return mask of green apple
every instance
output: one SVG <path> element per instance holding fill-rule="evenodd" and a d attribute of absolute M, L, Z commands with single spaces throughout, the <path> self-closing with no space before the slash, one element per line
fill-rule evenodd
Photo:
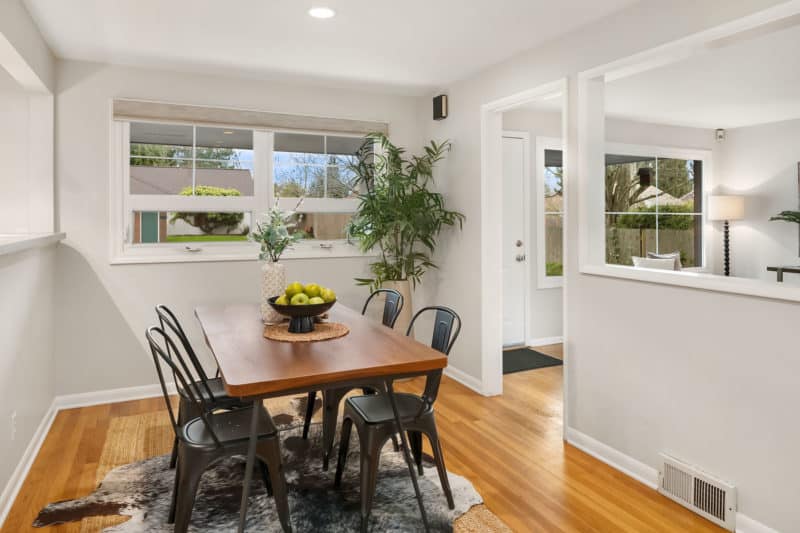
<path fill-rule="evenodd" d="M 324 299 L 318 296 L 316 296 L 309 299 L 308 304 L 311 305 L 323 304 L 325 303 Z"/>
<path fill-rule="evenodd" d="M 328 288 L 323 288 L 322 287 L 320 296 L 324 301 L 324 302 L 328 303 L 332 302 L 336 300 L 336 295 L 334 291 Z"/>
<path fill-rule="evenodd" d="M 304 289 L 303 285 L 299 282 L 292 282 L 286 287 L 285 294 L 290 299 L 297 294 L 302 293 Z"/>
<path fill-rule="evenodd" d="M 286 295 L 285 294 L 280 296 L 276 299 L 274 303 L 278 305 L 289 305 L 289 301 Z"/>
<path fill-rule="evenodd" d="M 306 305 L 309 303 L 309 299 L 307 295 L 301 292 L 291 297 L 290 304 L 293 305 Z"/>
<path fill-rule="evenodd" d="M 303 292 L 310 298 L 319 297 L 321 288 L 317 283 L 311 283 L 304 286 Z"/>

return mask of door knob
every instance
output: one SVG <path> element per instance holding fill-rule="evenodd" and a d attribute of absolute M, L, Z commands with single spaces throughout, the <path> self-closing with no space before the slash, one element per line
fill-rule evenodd
<path fill-rule="evenodd" d="M 520 240 L 517 240 L 515 243 L 516 247 L 521 247 L 523 244 L 524 243 Z"/>

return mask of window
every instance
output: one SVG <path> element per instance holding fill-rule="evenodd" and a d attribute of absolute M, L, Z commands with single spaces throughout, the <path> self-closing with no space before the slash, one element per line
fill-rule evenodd
<path fill-rule="evenodd" d="M 274 177 L 273 182 L 274 192 L 283 210 L 294 210 L 300 198 L 305 198 L 297 208 L 296 231 L 302 231 L 306 239 L 330 240 L 346 238 L 346 227 L 358 204 L 354 183 L 355 175 L 349 168 L 357 159 L 356 155 L 364 138 L 286 133 L 275 133 L 273 158 Z"/>
<path fill-rule="evenodd" d="M 561 139 L 538 137 L 537 142 L 537 180 L 538 244 L 537 248 L 538 284 L 540 288 L 560 287 L 563 283 L 563 234 L 564 212 L 563 179 L 563 154 Z"/>
<path fill-rule="evenodd" d="M 616 146 L 605 156 L 605 244 L 607 264 L 632 265 L 633 256 L 646 257 L 648 253 L 665 254 L 679 252 L 682 267 L 702 267 L 704 259 L 703 226 L 703 183 L 704 155 L 684 154 L 674 150 L 667 153 L 657 148 Z"/>
<path fill-rule="evenodd" d="M 287 133 L 248 129 L 137 121 L 114 121 L 115 152 L 112 187 L 113 262 L 151 262 L 193 260 L 252 259 L 257 257 L 257 245 L 247 240 L 250 229 L 277 199 L 283 210 L 297 210 L 295 231 L 302 231 L 306 239 L 285 257 L 347 256 L 359 254 L 356 247 L 346 242 L 345 228 L 358 204 L 353 173 L 348 169 L 364 139 L 360 136 Z"/>

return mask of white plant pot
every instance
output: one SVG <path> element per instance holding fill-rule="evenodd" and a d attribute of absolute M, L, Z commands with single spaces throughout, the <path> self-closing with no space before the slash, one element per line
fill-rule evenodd
<path fill-rule="evenodd" d="M 412 295 L 410 281 L 406 280 L 401 281 L 384 281 L 381 286 L 383 289 L 392 289 L 397 291 L 403 296 L 403 307 L 399 316 L 395 324 L 395 329 L 404 334 L 406 331 L 413 315 Z"/>
<path fill-rule="evenodd" d="M 286 285 L 286 277 L 285 268 L 282 263 L 267 261 L 262 264 L 261 291 L 261 316 L 264 323 L 269 324 L 277 324 L 284 320 L 284 316 L 276 312 L 269 304 L 267 300 L 274 296 L 278 296 L 284 293 Z"/>

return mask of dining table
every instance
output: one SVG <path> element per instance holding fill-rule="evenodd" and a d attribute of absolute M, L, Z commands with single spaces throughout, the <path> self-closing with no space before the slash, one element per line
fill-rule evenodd
<path fill-rule="evenodd" d="M 239 520 L 239 533 L 244 531 L 256 448 L 258 405 L 263 399 L 334 388 L 363 387 L 382 382 L 393 410 L 397 432 L 401 439 L 402 449 L 416 496 L 425 530 L 429 528 L 415 468 L 397 406 L 393 384 L 395 380 L 441 372 L 447 365 L 446 355 L 414 339 L 372 320 L 337 302 L 328 312 L 327 320 L 346 325 L 349 331 L 345 336 L 322 341 L 285 342 L 266 338 L 258 304 L 226 304 L 198 306 L 194 312 L 204 335 L 206 343 L 217 362 L 227 394 L 252 403 L 253 407 Z"/>

